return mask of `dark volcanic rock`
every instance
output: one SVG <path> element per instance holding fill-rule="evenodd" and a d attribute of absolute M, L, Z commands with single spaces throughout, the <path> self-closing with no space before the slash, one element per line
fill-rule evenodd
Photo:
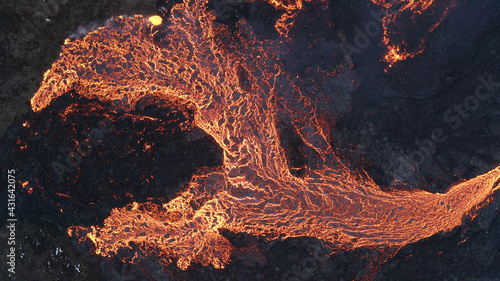
<path fill-rule="evenodd" d="M 32 114 L 23 125 L 18 123 L 10 127 L 0 144 L 3 148 L 1 156 L 4 172 L 10 167 L 15 167 L 17 171 L 16 179 L 26 185 L 17 189 L 17 201 L 20 206 L 17 216 L 32 219 L 44 219 L 63 227 L 75 224 L 86 225 L 100 223 L 108 215 L 111 208 L 123 206 L 134 201 L 140 202 L 154 198 L 159 202 L 166 202 L 174 195 L 199 167 L 213 167 L 221 164 L 221 150 L 209 136 L 196 129 L 197 139 L 187 140 L 193 119 L 188 108 L 161 108 L 148 106 L 139 112 L 131 111 L 126 114 L 110 109 L 110 105 L 80 97 L 75 93 L 68 93 L 38 114 Z"/>

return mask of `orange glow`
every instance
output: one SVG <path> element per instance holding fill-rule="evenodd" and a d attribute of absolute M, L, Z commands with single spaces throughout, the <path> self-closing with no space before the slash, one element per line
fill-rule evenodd
<path fill-rule="evenodd" d="M 29 184 L 29 181 L 24 181 L 26 182 L 21 183 L 23 189 L 24 188 Z"/>
<path fill-rule="evenodd" d="M 396 62 L 404 60 L 408 58 L 412 58 L 419 54 L 423 52 L 425 48 L 421 47 L 418 51 L 411 53 L 401 51 L 401 48 L 398 46 L 392 45 L 387 47 L 387 52 L 385 56 L 384 55 L 384 60 L 389 63 L 388 68 L 392 67 Z"/>
<path fill-rule="evenodd" d="M 436 4 L 443 4 L 433 0 L 423 0 L 419 1 L 411 0 L 370 0 L 375 4 L 381 7 L 385 10 L 385 15 L 382 20 L 383 32 L 383 38 L 382 42 L 386 45 L 386 54 L 383 59 L 388 65 L 385 71 L 396 63 L 400 61 L 412 58 L 421 53 L 425 50 L 426 39 L 425 38 L 428 34 L 434 32 L 437 27 L 441 24 L 448 14 L 451 8 L 456 5 L 456 0 L 449 1 L 445 10 L 441 13 L 435 12 Z M 423 17 L 428 21 L 431 16 L 440 18 L 428 28 L 426 34 L 417 34 L 409 33 L 410 36 L 419 36 L 422 38 L 420 44 L 409 51 L 407 44 L 404 40 L 400 42 L 392 42 L 391 34 L 398 33 L 401 26 L 417 23 L 419 17 Z M 401 5 L 398 10 L 393 8 L 393 6 Z M 406 24 L 401 24 L 402 20 Z"/>
<path fill-rule="evenodd" d="M 293 25 L 293 20 L 296 14 L 292 13 L 283 13 L 280 18 L 276 21 L 275 28 L 281 36 L 286 37 L 288 37 L 288 33 L 290 29 Z"/>
<path fill-rule="evenodd" d="M 302 9 L 303 5 L 303 1 L 301 0 L 284 1 L 276 0 L 265 0 L 269 3 L 278 9 L 284 9 L 288 11 L 298 10 Z M 311 0 L 306 0 L 306 2 L 311 2 Z"/>
<path fill-rule="evenodd" d="M 383 192 L 365 172 L 355 173 L 338 159 L 330 145 L 327 117 L 316 107 L 327 100 L 321 82 L 311 88 L 315 95 L 304 95 L 295 77 L 291 77 L 280 63 L 275 45 L 256 36 L 248 26 L 242 24 L 239 31 L 230 33 L 223 25 L 215 24 L 215 16 L 206 10 L 206 1 L 187 1 L 184 8 L 175 6 L 165 30 L 169 36 L 159 39 L 153 37 L 149 20 L 141 16 L 111 18 L 106 26 L 90 33 L 84 39 L 76 39 L 63 46 L 61 57 L 47 73 L 41 86 L 31 101 L 33 111 L 39 111 L 72 88 L 82 95 L 106 102 L 122 99 L 124 112 L 132 110 L 142 96 L 149 96 L 152 105 L 161 100 L 192 104 L 196 109 L 195 124 L 214 138 L 224 152 L 223 166 L 213 170 L 204 170 L 193 176 L 187 188 L 171 201 L 165 204 L 141 203 L 135 202 L 122 208 L 115 208 L 101 226 L 84 227 L 72 226 L 67 234 L 94 242 L 96 255 L 113 256 L 121 248 L 131 248 L 133 243 L 161 257 L 166 265 L 176 258 L 180 269 L 186 269 L 194 262 L 221 268 L 230 261 L 233 246 L 218 232 L 222 229 L 264 236 L 269 240 L 291 237 L 308 236 L 323 240 L 335 251 L 364 247 L 396 250 L 408 244 L 460 225 L 465 216 L 474 217 L 476 209 L 489 202 L 491 193 L 499 188 L 500 168 L 453 186 L 444 194 L 434 194 L 423 191 L 405 191 Z M 293 128 L 312 152 L 306 156 L 317 165 L 300 178 L 291 175 L 276 125 L 281 118 L 292 120 Z M 358 85 L 349 60 L 330 73 L 322 73 L 325 79 L 332 79 L 343 88 L 328 93 L 334 95 L 353 91 Z M 216 35 L 238 36 L 233 45 L 221 42 Z M 391 57 L 400 60 L 406 56 L 396 46 Z M 299 7 L 302 2 L 295 2 L 282 7 Z"/>
<path fill-rule="evenodd" d="M 72 198 L 70 196 L 62 193 L 56 193 L 56 195 L 67 198 Z"/>

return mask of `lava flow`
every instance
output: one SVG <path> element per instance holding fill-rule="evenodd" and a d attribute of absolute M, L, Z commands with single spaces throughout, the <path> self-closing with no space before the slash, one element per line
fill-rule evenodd
<path fill-rule="evenodd" d="M 303 236 L 316 237 L 324 241 L 335 251 L 364 247 L 399 249 L 408 244 L 460 225 L 465 216 L 474 216 L 476 210 L 490 201 L 500 179 L 500 167 L 468 181 L 456 184 L 443 194 L 435 194 L 422 191 L 400 191 L 384 192 L 364 173 L 355 172 L 336 156 L 330 142 L 329 127 L 336 117 L 327 115 L 342 106 L 343 98 L 360 84 L 349 59 L 332 70 L 309 70 L 321 76 L 306 90 L 301 81 L 287 72 L 279 59 L 287 52 L 284 40 L 261 39 L 243 19 L 232 29 L 216 22 L 215 15 L 206 8 L 206 1 L 187 1 L 174 6 L 168 19 L 157 26 L 143 16 L 111 18 L 106 25 L 83 38 L 67 41 L 59 59 L 45 75 L 43 84 L 32 100 L 33 111 L 40 111 L 54 99 L 73 89 L 86 97 L 108 102 L 120 99 L 123 112 L 133 109 L 141 97 L 150 96 L 151 105 L 161 100 L 174 100 L 193 104 L 196 109 L 195 124 L 214 138 L 224 152 L 223 167 L 194 175 L 187 188 L 174 199 L 165 204 L 135 203 L 113 210 L 102 226 L 84 227 L 74 226 L 67 230 L 69 234 L 94 242 L 96 254 L 113 257 L 120 249 L 139 245 L 144 251 L 160 257 L 167 263 L 175 259 L 182 270 L 194 262 L 221 268 L 230 261 L 233 245 L 220 233 L 223 228 L 236 233 L 243 232 L 272 239 Z M 287 121 L 308 147 L 308 171 L 299 178 L 291 173 L 285 150 L 280 143 L 280 134 L 276 123 Z"/>
<path fill-rule="evenodd" d="M 389 63 L 388 68 L 392 67 L 396 62 L 412 58 L 421 53 L 425 50 L 426 36 L 434 31 L 442 22 L 446 17 L 451 9 L 456 6 L 456 0 L 446 1 L 424 0 L 420 1 L 406 0 L 402 1 L 386 0 L 370 0 L 375 4 L 383 8 L 385 12 L 385 16 L 379 19 L 382 23 L 383 29 L 383 37 L 382 42 L 386 47 L 386 54 L 383 61 Z M 430 18 L 435 19 L 431 26 L 423 26 L 418 18 Z M 413 38 L 414 42 L 409 42 L 409 38 Z M 412 26 L 413 30 L 409 30 L 408 26 Z M 414 25 L 418 21 L 419 25 Z"/>

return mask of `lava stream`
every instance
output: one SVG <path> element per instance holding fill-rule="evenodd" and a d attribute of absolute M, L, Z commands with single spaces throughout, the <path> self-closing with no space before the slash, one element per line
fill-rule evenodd
<path fill-rule="evenodd" d="M 133 243 L 160 254 L 168 262 L 175 257 L 179 267 L 185 269 L 194 261 L 220 268 L 229 262 L 233 246 L 218 232 L 222 229 L 264 236 L 269 238 L 307 236 L 319 238 L 338 250 L 366 247 L 397 248 L 460 225 L 465 215 L 474 215 L 474 210 L 487 202 L 500 181 L 500 168 L 454 186 L 446 194 L 434 194 L 422 191 L 383 192 L 367 175 L 354 173 L 336 157 L 330 144 L 324 115 L 316 105 L 327 102 L 326 93 L 339 99 L 357 87 L 356 76 L 349 61 L 326 73 L 327 81 L 319 81 L 314 95 L 306 95 L 301 87 L 280 65 L 279 55 L 283 48 L 278 40 L 261 40 L 243 20 L 238 23 L 237 32 L 229 32 L 224 26 L 215 23 L 215 16 L 206 10 L 204 1 L 175 5 L 167 23 L 155 27 L 143 16 L 112 18 L 106 25 L 83 38 L 66 42 L 61 57 L 45 75 L 43 84 L 32 100 L 33 111 L 40 111 L 54 99 L 72 89 L 88 97 L 105 101 L 122 100 L 122 110 L 132 110 L 142 97 L 148 96 L 152 102 L 174 99 L 192 103 L 197 107 L 196 125 L 212 136 L 224 151 L 224 164 L 220 169 L 193 176 L 188 188 L 168 204 L 136 203 L 113 210 L 102 226 L 86 228 L 76 226 L 69 229 L 70 234 L 83 235 L 95 243 L 97 254 L 114 256 L 120 248 L 128 248 Z M 276 125 L 279 120 L 288 120 L 307 146 L 314 152 L 307 156 L 314 167 L 301 179 L 290 174 Z"/>
<path fill-rule="evenodd" d="M 388 68 L 391 68 L 396 63 L 416 56 L 424 51 L 426 47 L 427 35 L 431 33 L 444 21 L 451 9 L 457 5 L 456 0 L 446 1 L 424 0 L 417 1 L 411 0 L 371 0 L 371 2 L 382 8 L 384 12 L 384 16 L 377 20 L 381 21 L 383 29 L 383 37 L 382 42 L 386 47 L 386 54 L 383 60 L 388 63 Z M 435 19 L 434 23 L 430 26 L 422 26 L 420 30 L 415 28 L 409 29 L 410 25 L 414 27 L 419 18 Z M 416 42 L 407 42 L 412 37 L 419 40 Z M 432 23 L 432 19 L 427 21 Z"/>

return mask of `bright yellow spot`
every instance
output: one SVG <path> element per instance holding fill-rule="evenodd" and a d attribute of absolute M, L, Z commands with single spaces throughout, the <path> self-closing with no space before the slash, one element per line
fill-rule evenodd
<path fill-rule="evenodd" d="M 156 15 L 155 16 L 151 16 L 149 19 L 149 20 L 152 24 L 156 26 L 162 24 L 162 18 L 160 16 Z"/>

